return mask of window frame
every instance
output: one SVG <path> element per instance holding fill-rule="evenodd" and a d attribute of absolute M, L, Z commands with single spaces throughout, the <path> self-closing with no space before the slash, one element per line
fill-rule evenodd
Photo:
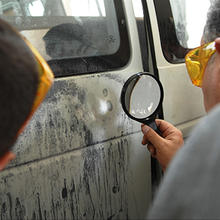
<path fill-rule="evenodd" d="M 125 66 L 129 62 L 131 55 L 130 42 L 128 32 L 127 24 L 123 2 L 122 0 L 113 0 L 115 7 L 116 13 L 119 32 L 120 41 L 118 50 L 113 54 L 97 56 L 84 57 L 80 57 L 60 59 L 52 59 L 47 61 L 53 71 L 56 78 L 63 77 L 88 74 L 97 73 L 116 70 Z M 0 17 L 10 23 L 18 29 L 18 27 L 16 27 L 15 18 L 3 16 Z M 43 19 L 41 24 L 45 24 L 46 20 L 42 17 L 30 17 L 38 22 Z M 23 30 L 28 27 L 24 22 L 19 29 Z M 68 17 L 65 18 L 68 20 Z"/>
<path fill-rule="evenodd" d="M 179 41 L 177 36 L 176 31 L 171 5 L 169 0 L 164 0 L 162 1 L 158 0 L 154 0 L 154 3 L 158 25 L 160 37 L 161 46 L 164 57 L 168 62 L 173 64 L 184 63 L 185 61 L 185 56 L 187 53 L 191 48 L 186 48 L 181 45 Z M 169 32 L 170 36 L 168 36 L 172 38 L 171 40 L 167 40 L 165 30 Z M 175 47 L 175 51 L 171 54 L 170 48 L 172 48 Z M 172 58 L 173 54 L 175 57 L 175 59 Z M 169 27 L 166 26 L 169 24 Z"/>

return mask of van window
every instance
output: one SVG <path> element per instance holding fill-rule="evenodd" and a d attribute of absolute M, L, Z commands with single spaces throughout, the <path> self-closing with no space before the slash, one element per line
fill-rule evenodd
<path fill-rule="evenodd" d="M 201 38 L 206 21 L 207 15 L 208 10 L 210 6 L 210 0 L 202 0 L 204 1 L 198 0 L 170 0 L 176 32 L 177 33 L 177 37 L 181 45 L 182 46 L 188 48 L 194 48 L 200 45 L 201 39 Z"/>
<path fill-rule="evenodd" d="M 137 18 L 138 17 L 139 18 L 143 18 L 144 14 L 143 16 L 143 10 L 142 1 L 140 0 L 132 0 L 133 7 L 135 16 Z"/>
<path fill-rule="evenodd" d="M 0 0 L 0 13 L 2 18 L 6 20 L 19 29 L 22 34 L 34 45 L 48 62 L 56 76 L 63 76 L 88 73 L 99 72 L 115 69 L 123 66 L 128 62 L 130 55 L 129 45 L 126 24 L 121 0 L 115 4 L 113 0 L 27 0 Z"/>
<path fill-rule="evenodd" d="M 173 63 L 177 63 L 184 62 L 184 58 L 187 52 L 191 49 L 196 47 L 200 45 L 200 43 L 207 16 L 207 12 L 209 8 L 210 4 L 210 0 L 173 0 L 164 0 L 162 1 L 158 0 L 154 0 L 158 22 L 160 34 L 162 50 L 165 57 L 169 62 Z"/>

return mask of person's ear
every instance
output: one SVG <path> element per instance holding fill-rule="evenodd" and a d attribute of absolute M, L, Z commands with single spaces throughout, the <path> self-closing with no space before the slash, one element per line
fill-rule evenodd
<path fill-rule="evenodd" d="M 1 171 L 5 168 L 8 163 L 16 157 L 14 153 L 10 151 L 6 152 L 3 156 L 0 157 L 0 171 Z"/>
<path fill-rule="evenodd" d="M 216 38 L 215 40 L 215 44 L 216 50 L 220 55 L 220 38 Z"/>

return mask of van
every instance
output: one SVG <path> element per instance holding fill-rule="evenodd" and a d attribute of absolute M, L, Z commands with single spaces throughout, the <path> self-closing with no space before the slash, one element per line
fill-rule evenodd
<path fill-rule="evenodd" d="M 5 170 L 0 173 L 0 213 L 1 219 L 48 219 L 56 220 L 79 219 L 144 219 L 162 175 L 161 170 L 156 161 L 151 158 L 146 146 L 141 146 L 142 134 L 139 123 L 128 118 L 122 109 L 120 101 L 121 90 L 126 80 L 132 75 L 139 72 L 149 72 L 155 76 L 161 81 L 164 91 L 164 101 L 157 118 L 163 118 L 178 127 L 186 138 L 191 130 L 201 117 L 205 114 L 201 89 L 193 86 L 188 76 L 184 62 L 185 55 L 189 49 L 199 46 L 207 11 L 210 1 L 171 0 L 83 0 L 79 1 L 69 0 L 0 0 L 0 16 L 15 27 L 36 47 L 46 60 L 55 74 L 55 82 L 46 98 L 18 140 L 14 147 L 17 157 Z"/>

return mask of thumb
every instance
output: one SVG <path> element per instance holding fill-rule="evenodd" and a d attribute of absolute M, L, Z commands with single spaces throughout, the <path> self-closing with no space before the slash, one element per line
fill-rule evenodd
<path fill-rule="evenodd" d="M 150 127 L 146 125 L 143 125 L 141 129 L 142 129 L 142 133 L 144 134 L 142 142 L 143 145 L 144 143 L 144 145 L 148 143 L 149 142 L 156 148 L 161 145 L 158 144 L 162 142 L 160 141 L 163 141 L 163 138 L 156 132 Z"/>

